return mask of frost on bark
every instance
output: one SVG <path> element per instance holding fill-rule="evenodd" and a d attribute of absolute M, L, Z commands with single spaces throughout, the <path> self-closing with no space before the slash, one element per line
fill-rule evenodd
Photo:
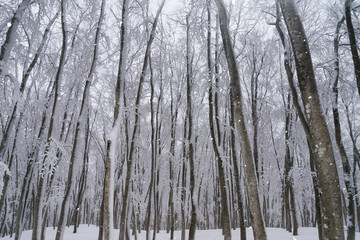
<path fill-rule="evenodd" d="M 118 71 L 115 93 L 115 99 L 114 118 L 111 135 L 107 141 L 106 150 L 105 173 L 103 197 L 103 203 L 102 224 L 101 229 L 104 235 L 104 240 L 113 240 L 113 210 L 114 188 L 113 190 L 114 182 L 114 171 L 115 151 L 117 138 L 117 134 L 119 130 L 120 120 L 121 97 L 124 90 L 123 88 L 124 84 L 126 61 L 126 50 L 127 44 L 126 40 L 127 32 L 127 28 L 129 0 L 124 0 L 122 6 L 121 30 L 120 43 L 120 56 L 119 60 Z M 100 232 L 99 235 L 100 238 Z"/>
<path fill-rule="evenodd" d="M 42 220 L 42 209 L 46 182 L 44 182 L 46 175 L 42 173 L 47 171 L 44 166 L 47 160 L 47 156 L 50 150 L 51 138 L 53 134 L 55 115 L 57 108 L 57 104 L 59 97 L 61 85 L 61 81 L 63 70 L 64 69 L 67 50 L 67 34 L 65 14 L 66 10 L 66 0 L 61 0 L 61 11 L 62 41 L 62 45 L 60 57 L 59 64 L 56 74 L 53 88 L 53 95 L 48 96 L 53 98 L 53 102 L 48 130 L 46 139 L 46 143 L 44 153 L 44 157 L 41 164 L 41 168 L 39 171 L 39 180 L 37 188 L 37 192 L 35 200 L 32 240 L 38 240 L 40 239 Z"/>
<path fill-rule="evenodd" d="M 299 14 L 297 13 L 296 6 L 293 0 L 280 0 L 282 11 L 289 34 L 294 54 L 297 73 L 306 119 L 308 123 L 311 136 L 311 142 L 315 155 L 315 162 L 318 175 L 320 195 L 322 206 L 323 229 L 324 239 L 344 239 L 344 232 L 341 199 L 337 169 L 331 141 L 329 133 L 321 107 L 314 74 L 310 52 L 306 36 Z"/>
<path fill-rule="evenodd" d="M 60 212 L 60 218 L 58 224 L 58 228 L 56 234 L 56 240 L 62 240 L 64 236 L 65 227 L 67 220 L 67 216 L 69 211 L 70 199 L 70 194 L 73 189 L 74 173 L 74 166 L 78 151 L 78 146 L 79 136 L 81 129 L 81 122 L 85 121 L 85 117 L 87 109 L 87 105 L 89 97 L 89 91 L 91 83 L 92 78 L 95 71 L 97 58 L 98 54 L 98 47 L 100 35 L 100 28 L 103 20 L 105 4 L 105 0 L 102 0 L 101 9 L 100 15 L 96 30 L 92 62 L 89 73 L 87 77 L 83 93 L 80 110 L 78 118 L 76 125 L 75 132 L 71 154 L 70 159 L 68 174 L 65 190 Z"/>
<path fill-rule="evenodd" d="M 240 138 L 242 153 L 242 157 L 244 160 L 244 168 L 246 187 L 248 198 L 254 236 L 254 240 L 265 240 L 267 239 L 265 227 L 261 211 L 261 207 L 258 192 L 258 184 L 256 175 L 255 166 L 248 134 L 247 132 L 243 110 L 242 96 L 239 81 L 239 74 L 228 28 L 228 21 L 225 7 L 222 0 L 216 0 L 219 16 L 221 33 L 230 76 L 231 85 L 231 89 L 234 101 L 234 110 L 236 126 Z"/>
<path fill-rule="evenodd" d="M 23 0 L 19 5 L 12 18 L 10 23 L 8 25 L 9 27 L 6 36 L 5 41 L 1 47 L 0 58 L 0 77 L 3 72 L 6 63 L 9 58 L 11 51 L 15 45 L 16 35 L 17 30 L 22 19 L 25 11 L 29 6 L 31 2 L 31 0 Z"/>
<path fill-rule="evenodd" d="M 131 178 L 133 169 L 132 169 L 135 150 L 135 139 L 140 120 L 139 119 L 139 109 L 143 84 L 146 74 L 148 66 L 149 56 L 151 48 L 155 35 L 156 29 L 160 14 L 162 10 L 166 0 L 163 0 L 160 5 L 159 9 L 157 11 L 154 21 L 147 44 L 143 62 L 142 69 L 139 81 L 135 105 L 135 116 L 134 125 L 130 147 L 129 151 L 129 155 L 127 161 L 127 169 L 126 174 L 122 208 L 121 210 L 120 223 L 119 240 L 125 240 L 125 234 L 127 230 L 127 219 L 129 206 L 128 206 L 130 186 Z"/>

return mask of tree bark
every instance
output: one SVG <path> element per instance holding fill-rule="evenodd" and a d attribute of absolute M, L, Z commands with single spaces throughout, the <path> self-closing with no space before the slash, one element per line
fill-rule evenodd
<path fill-rule="evenodd" d="M 189 162 L 190 180 L 190 193 L 191 211 L 191 215 L 189 233 L 189 240 L 195 240 L 195 233 L 197 225 L 197 211 L 195 202 L 195 180 L 194 157 L 194 149 L 192 135 L 193 130 L 192 117 L 192 96 L 191 92 L 192 86 L 192 63 L 190 59 L 190 38 L 189 29 L 190 31 L 189 16 L 191 14 L 187 14 L 186 19 L 186 67 L 187 71 L 186 75 L 187 85 L 187 109 L 186 113 L 187 117 L 188 125 L 187 141 L 188 147 L 187 157 Z"/>
<path fill-rule="evenodd" d="M 294 53 L 298 79 L 303 103 L 306 114 L 305 114 L 310 130 L 315 157 L 315 163 L 318 171 L 318 175 L 322 206 L 322 214 L 324 226 L 324 239 L 344 239 L 344 232 L 342 214 L 341 196 L 339 186 L 339 182 L 335 159 L 329 133 L 321 107 L 314 74 L 310 52 L 305 32 L 295 5 L 294 0 L 280 0 L 281 5 L 284 18 L 286 23 Z"/>
<path fill-rule="evenodd" d="M 281 41 L 284 48 L 284 65 L 293 101 L 293 105 L 294 105 L 306 135 L 308 148 L 309 150 L 310 166 L 312 174 L 312 179 L 314 190 L 315 197 L 316 215 L 316 219 L 318 226 L 318 233 L 319 239 L 323 239 L 323 227 L 321 213 L 321 202 L 318 183 L 317 172 L 315 165 L 314 154 L 314 150 L 311 143 L 312 141 L 308 123 L 302 110 L 299 102 L 298 95 L 293 79 L 292 61 L 291 50 L 289 45 L 287 44 L 283 30 L 283 27 L 281 23 L 280 8 L 277 0 L 276 10 L 277 14 L 276 17 L 277 17 L 275 25 Z"/>
<path fill-rule="evenodd" d="M 231 226 L 228 207 L 227 190 L 225 176 L 223 160 L 219 151 L 218 141 L 216 139 L 214 127 L 214 111 L 212 83 L 213 76 L 212 72 L 211 49 L 211 18 L 210 1 L 208 1 L 207 6 L 208 17 L 207 28 L 207 57 L 209 85 L 208 95 L 209 107 L 209 122 L 211 138 L 213 148 L 217 162 L 218 169 L 219 175 L 221 198 L 222 213 L 221 213 L 223 236 L 224 234 L 224 240 L 231 240 Z M 220 132 L 217 133 L 220 134 Z"/>
<path fill-rule="evenodd" d="M 230 105 L 231 109 L 230 114 L 230 125 L 232 129 L 231 130 L 231 146 L 232 156 L 234 168 L 234 175 L 236 187 L 237 196 L 239 213 L 240 231 L 240 239 L 242 240 L 246 240 L 246 228 L 244 218 L 244 213 L 242 196 L 241 192 L 240 177 L 239 169 L 237 159 L 237 155 L 235 145 L 235 131 L 234 110 L 234 102 L 231 91 L 230 94 Z"/>
<path fill-rule="evenodd" d="M 249 205 L 254 237 L 255 240 L 265 240 L 267 239 L 265 227 L 261 211 L 261 207 L 258 192 L 258 183 L 256 175 L 255 167 L 248 134 L 246 129 L 241 90 L 239 82 L 239 73 L 238 71 L 234 53 L 228 28 L 228 21 L 226 11 L 222 0 L 216 0 L 220 21 L 220 28 L 222 36 L 224 48 L 228 66 L 231 84 L 231 89 L 234 100 L 234 110 L 237 130 L 241 139 L 242 155 L 244 162 L 244 167 L 246 187 L 249 200 Z"/>

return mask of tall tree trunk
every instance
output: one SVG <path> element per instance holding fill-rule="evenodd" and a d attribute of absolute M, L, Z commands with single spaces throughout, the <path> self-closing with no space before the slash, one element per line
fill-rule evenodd
<path fill-rule="evenodd" d="M 171 118 L 171 122 L 170 137 L 171 135 L 170 150 L 171 158 L 169 164 L 169 179 L 170 183 L 169 204 L 168 227 L 170 231 L 170 240 L 174 240 L 175 222 L 175 214 L 174 197 L 175 183 L 174 168 L 173 163 L 175 159 L 176 129 L 177 124 L 178 108 L 178 103 L 180 99 L 181 94 L 178 94 L 177 102 L 175 102 L 174 90 L 173 87 L 172 82 L 170 82 L 170 87 L 171 101 L 170 106 Z M 173 77 L 173 71 L 172 73 L 171 71 L 172 75 Z"/>
<path fill-rule="evenodd" d="M 37 188 L 37 192 L 35 201 L 33 225 L 32 240 L 40 240 L 40 232 L 42 220 L 42 214 L 43 196 L 45 188 L 44 182 L 45 174 L 46 170 L 43 165 L 45 164 L 50 147 L 51 140 L 53 129 L 55 114 L 60 91 L 62 73 L 65 65 L 65 61 L 67 50 L 67 33 L 65 15 L 65 8 L 66 0 L 61 0 L 61 15 L 62 37 L 62 46 L 58 69 L 56 75 L 54 83 L 53 103 L 50 121 L 47 134 L 43 160 L 41 164 L 41 170 L 39 172 L 39 180 Z M 42 177 L 41 174 L 42 170 L 44 171 L 44 175 Z"/>
<path fill-rule="evenodd" d="M 290 193 L 291 183 L 289 174 L 291 166 L 291 156 L 289 143 L 290 139 L 291 127 L 291 115 L 290 100 L 290 96 L 289 94 L 287 98 L 287 102 L 286 104 L 284 99 L 284 104 L 286 105 L 285 118 L 285 144 L 286 148 L 285 152 L 284 173 L 284 190 L 283 188 L 284 200 L 285 222 L 287 231 L 290 232 L 292 231 L 291 215 L 290 206 Z"/>
<path fill-rule="evenodd" d="M 95 71 L 98 54 L 98 48 L 100 36 L 101 27 L 104 16 L 105 4 L 106 0 L 102 0 L 101 9 L 96 31 L 95 38 L 92 61 L 89 73 L 87 77 L 83 93 L 78 119 L 76 124 L 73 144 L 70 159 L 68 174 L 63 201 L 62 202 L 60 213 L 60 218 L 58 224 L 58 229 L 56 233 L 56 240 L 62 240 L 64 236 L 65 227 L 67 220 L 69 210 L 70 198 L 70 193 L 72 192 L 74 179 L 74 167 L 76 156 L 78 152 L 78 140 L 81 129 L 81 122 L 84 122 L 86 114 L 87 108 L 87 104 L 89 96 L 89 91 L 91 84 L 91 79 Z M 62 17 L 64 17 L 65 12 L 62 12 Z M 65 5 L 61 7 L 65 8 Z"/>
<path fill-rule="evenodd" d="M 244 167 L 246 187 L 249 200 L 249 205 L 254 237 L 255 240 L 265 240 L 267 239 L 265 227 L 261 211 L 260 201 L 258 191 L 258 183 L 256 175 L 255 167 L 248 134 L 246 129 L 241 90 L 239 80 L 239 74 L 235 57 L 228 28 L 228 20 L 224 4 L 222 0 L 216 0 L 220 21 L 220 28 L 222 36 L 224 48 L 228 66 L 231 84 L 231 89 L 234 100 L 234 110 L 237 130 L 241 139 L 242 157 L 244 160 Z"/>
<path fill-rule="evenodd" d="M 120 225 L 119 240 L 125 240 L 125 234 L 127 223 L 126 225 L 127 214 L 129 195 L 129 188 L 132 172 L 133 158 L 135 147 L 135 140 L 138 127 L 139 123 L 139 109 L 143 84 L 146 74 L 148 66 L 148 61 L 152 43 L 155 37 L 155 33 L 159 17 L 165 3 L 165 0 L 163 0 L 160 5 L 159 9 L 157 11 L 147 44 L 141 73 L 138 87 L 136 100 L 135 105 L 135 116 L 134 125 L 130 147 L 129 152 L 129 156 L 127 160 L 127 169 L 125 182 L 125 186 L 123 198 L 123 203 L 121 213 L 120 221 Z"/>
<path fill-rule="evenodd" d="M 193 130 L 192 115 L 192 61 L 190 55 L 190 33 L 189 14 L 187 14 L 186 19 L 186 66 L 187 71 L 186 75 L 187 83 L 187 110 L 186 112 L 188 124 L 188 131 L 186 140 L 188 145 L 188 150 L 187 155 L 189 163 L 190 179 L 190 192 L 191 212 L 191 216 L 189 232 L 189 240 L 195 240 L 195 233 L 197 225 L 197 213 L 195 195 L 195 184 L 194 153 L 194 149 L 192 135 Z"/>
<path fill-rule="evenodd" d="M 216 139 L 214 127 L 214 111 L 212 83 L 213 76 L 212 72 L 211 49 L 211 18 L 210 1 L 208 1 L 207 6 L 208 17 L 207 28 L 207 57 L 209 85 L 209 92 L 208 96 L 209 106 L 209 122 L 211 138 L 213 148 L 217 162 L 217 166 L 218 166 L 220 186 L 221 198 L 222 214 L 221 212 L 222 225 L 224 240 L 231 240 L 231 226 L 228 207 L 227 190 L 225 176 L 224 165 L 223 160 L 219 151 L 219 147 Z M 220 134 L 220 132 L 217 133 Z"/>
<path fill-rule="evenodd" d="M 334 65 L 334 81 L 332 90 L 334 95 L 333 100 L 333 108 L 332 108 L 334 124 L 335 132 L 335 137 L 336 141 L 339 151 L 342 162 L 342 166 L 344 177 L 345 186 L 347 194 L 347 212 L 347 240 L 355 240 L 355 229 L 356 216 L 355 218 L 354 191 L 353 178 L 349 161 L 345 148 L 342 141 L 341 130 L 340 118 L 338 108 L 338 86 L 340 71 L 339 64 L 340 66 L 339 51 L 339 41 L 340 39 L 339 34 L 340 28 L 345 19 L 343 17 L 338 23 L 336 28 L 334 40 L 334 54 L 335 58 Z"/>
<path fill-rule="evenodd" d="M 180 208 L 181 216 L 181 240 L 185 240 L 186 220 L 185 209 L 186 211 L 186 203 L 187 193 L 186 189 L 187 181 L 186 183 L 187 175 L 187 169 L 186 162 L 185 160 L 187 155 L 186 153 L 186 149 L 187 129 L 187 117 L 185 114 L 184 123 L 183 137 L 182 154 L 182 158 L 181 177 L 181 210 Z"/>
<path fill-rule="evenodd" d="M 146 228 L 146 240 L 150 240 L 150 229 L 152 201 L 153 195 L 155 192 L 155 188 L 156 162 L 156 148 L 155 144 L 156 140 L 155 138 L 154 107 L 154 92 L 153 73 L 151 61 L 151 56 L 149 56 L 150 74 L 150 92 L 151 90 L 150 98 L 150 102 L 151 124 L 151 163 L 149 191 L 149 197 L 147 209 L 145 228 Z M 156 221 L 154 221 L 154 231 L 155 233 L 156 225 Z M 155 204 L 155 200 L 154 203 L 154 210 L 156 213 Z"/>
<path fill-rule="evenodd" d="M 281 42 L 284 48 L 284 65 L 286 72 L 287 78 L 291 92 L 293 102 L 301 123 L 305 132 L 307 139 L 307 143 L 309 151 L 310 165 L 311 170 L 312 174 L 312 179 L 314 190 L 315 197 L 316 215 L 316 219 L 318 226 L 318 233 L 319 239 L 323 239 L 323 227 L 321 213 L 321 203 L 317 173 L 315 166 L 314 154 L 314 150 L 311 143 L 311 136 L 309 126 L 303 113 L 299 102 L 298 95 L 293 79 L 292 61 L 291 54 L 291 50 L 289 45 L 287 44 L 283 30 L 283 27 L 281 23 L 281 16 L 280 11 L 279 2 L 277 1 L 276 9 L 277 17 L 275 25 L 278 33 L 280 37 Z"/>
<path fill-rule="evenodd" d="M 315 162 L 318 172 L 319 186 L 321 190 L 322 214 L 324 226 L 324 237 L 330 239 L 344 239 L 344 231 L 342 215 L 341 194 L 340 194 L 338 174 L 330 136 L 322 110 L 316 84 L 315 75 L 313 69 L 311 56 L 306 36 L 299 14 L 297 13 L 296 6 L 293 0 L 280 0 L 283 14 L 288 30 L 295 58 L 298 79 L 304 108 L 306 112 L 306 118 L 309 125 L 315 157 Z"/>
<path fill-rule="evenodd" d="M 129 5 L 129 0 L 124 0 L 122 3 L 121 30 L 120 41 L 120 56 L 119 61 L 117 78 L 115 90 L 115 98 L 114 117 L 113 124 L 110 136 L 107 141 L 105 166 L 104 189 L 103 204 L 102 225 L 103 229 L 104 240 L 113 240 L 113 217 L 114 181 L 115 151 L 117 143 L 117 134 L 118 134 L 121 122 L 120 113 L 122 103 L 121 98 L 123 95 L 124 90 L 126 66 L 127 50 L 127 33 Z M 100 235 L 101 231 L 99 234 L 99 239 Z"/>

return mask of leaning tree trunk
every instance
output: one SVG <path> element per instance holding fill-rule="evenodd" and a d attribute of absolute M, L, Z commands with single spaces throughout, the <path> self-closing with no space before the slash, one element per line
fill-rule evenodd
<path fill-rule="evenodd" d="M 281 42 L 284 48 L 284 65 L 289 85 L 291 92 L 293 102 L 301 123 L 304 129 L 306 135 L 310 158 L 310 166 L 312 174 L 312 179 L 314 190 L 315 197 L 316 215 L 316 219 L 318 226 L 318 233 L 319 239 L 323 239 L 323 233 L 321 213 L 321 203 L 318 184 L 317 173 L 315 168 L 314 157 L 314 151 L 312 148 L 312 144 L 310 144 L 311 140 L 311 136 L 308 123 L 307 122 L 299 102 L 298 95 L 293 79 L 294 78 L 293 74 L 292 65 L 292 58 L 290 57 L 291 51 L 290 47 L 287 43 L 285 37 L 282 24 L 281 23 L 280 8 L 277 0 L 276 1 L 276 17 L 277 17 L 275 25 L 278 33 L 280 37 Z"/>
<path fill-rule="evenodd" d="M 211 18 L 210 1 L 208 1 L 207 6 L 208 17 L 207 36 L 207 62 L 208 66 L 209 88 L 208 94 L 209 108 L 209 122 L 211 138 L 213 148 L 217 162 L 218 169 L 219 173 L 219 178 L 220 186 L 222 213 L 221 213 L 223 236 L 224 234 L 224 240 L 231 240 L 231 230 L 229 213 L 228 206 L 227 192 L 225 174 L 224 168 L 225 164 L 223 164 L 224 159 L 222 159 L 217 141 L 216 139 L 214 127 L 214 109 L 212 83 L 213 80 L 211 54 Z M 220 132 L 217 133 L 220 134 Z"/>
<path fill-rule="evenodd" d="M 267 240 L 265 225 L 263 219 L 258 191 L 258 185 L 253 157 L 250 144 L 249 137 L 247 132 L 243 110 L 242 95 L 239 80 L 239 74 L 235 57 L 228 28 L 228 20 L 224 4 L 222 0 L 216 0 L 219 14 L 220 24 L 220 28 L 222 36 L 224 48 L 228 66 L 231 84 L 231 89 L 234 100 L 234 110 L 236 126 L 238 132 L 241 140 L 242 154 L 244 161 L 244 167 L 246 187 L 249 200 L 249 205 L 254 237 L 255 240 Z"/>
<path fill-rule="evenodd" d="M 294 2 L 293 0 L 280 0 L 283 14 L 290 38 L 293 49 L 295 60 L 300 90 L 304 108 L 306 113 L 305 115 L 308 123 L 312 141 L 311 142 L 315 155 L 315 162 L 318 172 L 319 186 L 321 190 L 322 214 L 324 226 L 324 239 L 344 239 L 344 233 L 341 198 L 337 168 L 330 136 L 323 113 L 321 108 L 319 96 L 317 89 L 310 51 L 305 32 Z"/>

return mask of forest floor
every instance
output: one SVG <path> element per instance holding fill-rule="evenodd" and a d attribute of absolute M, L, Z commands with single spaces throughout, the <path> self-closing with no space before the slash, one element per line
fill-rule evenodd
<path fill-rule="evenodd" d="M 294 236 L 283 229 L 279 228 L 267 228 L 268 240 L 318 240 L 317 232 L 317 228 L 299 228 L 299 236 Z M 78 233 L 74 234 L 73 231 L 73 227 L 67 228 L 65 233 L 64 240 L 97 240 L 98 236 L 98 227 L 91 225 L 81 225 L 78 229 Z M 223 238 L 220 230 L 196 230 L 196 240 L 222 240 Z M 46 237 L 47 240 L 51 240 L 55 239 L 56 231 L 52 228 L 47 228 Z M 156 236 L 156 240 L 169 240 L 169 235 L 164 231 L 160 231 Z M 239 229 L 235 229 L 237 230 L 232 230 L 232 239 L 236 240 L 240 239 L 239 235 L 240 235 Z M 22 240 L 27 240 L 31 239 L 31 231 L 24 231 L 22 235 Z M 247 240 L 253 240 L 253 237 L 251 228 L 247 228 Z M 144 230 L 138 236 L 138 240 L 146 240 L 145 231 Z M 175 231 L 175 239 L 181 239 L 181 231 Z M 114 239 L 118 239 L 119 230 L 114 230 Z M 356 231 L 356 240 L 360 240 L 360 233 Z M 0 238 L 0 240 L 9 240 L 14 239 L 9 237 L 3 237 L 5 238 Z M 189 233 L 186 231 L 186 240 Z M 133 240 L 134 236 L 130 237 Z"/>

